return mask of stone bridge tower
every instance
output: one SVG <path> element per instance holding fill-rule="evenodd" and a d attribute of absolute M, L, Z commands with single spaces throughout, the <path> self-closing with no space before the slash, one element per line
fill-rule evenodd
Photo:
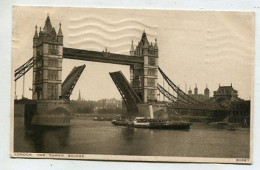
<path fill-rule="evenodd" d="M 33 100 L 57 100 L 61 94 L 62 73 L 63 45 L 63 36 L 61 28 L 61 23 L 57 34 L 54 26 L 53 28 L 48 14 L 46 19 L 44 28 L 39 30 L 39 35 L 37 31 L 37 27 L 36 25 L 35 34 L 33 40 L 33 56 L 34 60 L 33 73 L 33 97 L 32 95 Z"/>
<path fill-rule="evenodd" d="M 132 65 L 130 67 L 130 84 L 138 95 L 142 100 L 145 103 L 153 103 L 157 101 L 157 90 L 158 68 L 158 50 L 157 41 L 155 38 L 155 43 L 149 43 L 145 31 L 144 31 L 142 35 L 141 39 L 136 47 L 135 48 L 132 41 L 132 43 L 130 51 L 130 55 L 134 56 L 138 56 L 143 58 L 144 64 L 140 64 Z"/>

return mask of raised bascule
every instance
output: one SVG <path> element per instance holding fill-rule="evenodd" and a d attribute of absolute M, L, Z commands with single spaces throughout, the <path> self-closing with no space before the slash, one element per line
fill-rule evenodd
<path fill-rule="evenodd" d="M 69 110 L 70 96 L 81 74 L 86 66 L 84 65 L 74 68 L 62 83 L 62 60 L 67 59 L 79 60 L 126 65 L 130 66 L 130 83 L 120 71 L 109 73 L 113 81 L 121 95 L 124 102 L 122 116 L 127 117 L 144 116 L 148 117 L 152 112 L 156 119 L 156 112 L 166 112 L 166 104 L 157 101 L 158 91 L 170 100 L 174 109 L 205 110 L 231 111 L 230 107 L 222 107 L 199 101 L 193 98 L 184 92 L 169 79 L 159 66 L 158 62 L 159 54 L 158 44 L 156 38 L 154 43 L 149 43 L 146 33 L 143 32 L 142 37 L 135 48 L 132 41 L 130 49 L 130 55 L 117 54 L 106 51 L 93 51 L 64 47 L 63 44 L 63 36 L 61 24 L 59 26 L 58 33 L 52 25 L 49 16 L 47 16 L 43 29 L 39 28 L 39 34 L 36 26 L 35 30 L 35 34 L 33 38 L 33 57 L 15 71 L 15 86 L 17 80 L 22 77 L 33 67 L 32 100 L 22 100 L 25 105 L 25 123 L 31 125 L 62 126 L 66 126 L 70 125 Z M 168 91 L 162 86 L 158 84 L 158 73 L 161 73 L 162 77 L 173 90 L 177 97 Z M 23 102 L 17 100 L 15 103 Z M 230 102 L 225 105 L 229 106 Z"/>

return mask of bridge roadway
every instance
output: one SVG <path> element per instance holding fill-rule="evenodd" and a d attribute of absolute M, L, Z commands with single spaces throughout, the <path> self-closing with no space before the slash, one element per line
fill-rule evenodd
<path fill-rule="evenodd" d="M 98 62 L 115 64 L 128 65 L 143 64 L 144 62 L 142 57 L 126 55 L 112 53 L 104 51 L 104 52 L 93 51 L 80 49 L 71 48 L 63 47 L 63 58 L 90 61 Z"/>

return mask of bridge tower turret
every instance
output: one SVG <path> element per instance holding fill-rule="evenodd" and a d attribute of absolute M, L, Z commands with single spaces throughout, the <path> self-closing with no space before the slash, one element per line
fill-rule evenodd
<path fill-rule="evenodd" d="M 155 39 L 154 52 L 154 54 L 157 58 L 158 56 L 158 50 L 157 39 Z"/>
<path fill-rule="evenodd" d="M 37 26 L 35 26 L 35 33 L 33 39 L 33 58 L 35 63 L 36 59 L 35 61 L 36 58 L 37 50 L 37 46 L 39 38 L 39 36 L 37 30 Z M 36 66 L 33 66 L 33 80 L 32 89 L 35 89 L 35 72 L 36 74 L 35 70 Z M 36 97 L 36 95 L 34 93 L 35 93 L 34 91 L 36 90 L 33 90 L 33 93 L 32 99 L 35 99 Z"/>
<path fill-rule="evenodd" d="M 134 65 L 130 65 L 130 85 L 133 86 L 133 78 L 134 74 L 133 76 L 134 69 Z M 135 51 L 133 43 L 133 39 L 132 41 L 130 51 L 130 55 L 133 56 L 135 55 Z"/>
<path fill-rule="evenodd" d="M 144 103 L 152 103 L 157 101 L 157 90 L 158 68 L 158 51 L 157 40 L 155 40 L 155 44 L 154 45 L 148 41 L 145 31 L 144 31 L 142 35 L 141 39 L 137 46 L 132 54 L 130 50 L 130 55 L 134 54 L 135 55 L 143 58 L 144 64 L 137 64 L 130 67 L 130 72 L 131 78 L 130 76 L 131 81 L 130 81 L 133 88 L 138 95 Z"/>
<path fill-rule="evenodd" d="M 134 45 L 133 44 L 133 39 L 132 41 L 130 51 L 130 55 L 133 56 L 135 55 Z"/>
<path fill-rule="evenodd" d="M 52 26 L 49 15 L 48 15 L 45 21 L 45 25 L 42 31 L 40 27 L 39 37 L 37 33 L 37 26 L 36 31 L 33 40 L 33 55 L 34 59 L 33 76 L 33 94 L 32 98 L 35 100 L 57 100 L 61 94 L 62 69 L 63 41 L 63 37 L 61 29 L 61 23 L 59 28 L 58 35 Z"/>
<path fill-rule="evenodd" d="M 198 89 L 197 84 L 195 84 L 194 93 L 194 98 L 197 99 L 198 99 Z"/>
<path fill-rule="evenodd" d="M 190 86 L 188 93 L 188 95 L 192 95 L 192 91 Z"/>
<path fill-rule="evenodd" d="M 195 84 L 194 93 L 196 95 L 198 95 L 198 89 L 197 84 Z"/>
<path fill-rule="evenodd" d="M 63 44 L 63 36 L 61 26 L 61 22 L 59 25 L 59 29 L 57 37 L 57 42 L 61 44 Z"/>

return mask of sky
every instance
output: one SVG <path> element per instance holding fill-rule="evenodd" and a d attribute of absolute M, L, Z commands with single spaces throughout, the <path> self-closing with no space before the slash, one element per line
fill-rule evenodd
<path fill-rule="evenodd" d="M 252 94 L 254 54 L 254 17 L 253 13 L 241 12 L 192 11 L 128 9 L 77 8 L 35 7 L 15 6 L 13 10 L 12 67 L 13 71 L 32 57 L 32 39 L 34 35 L 36 25 L 43 28 L 48 13 L 50 17 L 52 25 L 57 31 L 61 22 L 64 39 L 64 47 L 101 51 L 107 48 L 111 53 L 129 54 L 132 39 L 136 45 L 141 37 L 143 30 L 147 33 L 149 42 L 154 42 L 157 37 L 159 51 L 159 66 L 168 76 L 172 81 L 185 91 L 191 88 L 193 90 L 196 83 L 200 93 L 202 93 L 207 85 L 210 90 L 210 96 L 212 96 L 214 91 L 221 85 L 232 85 L 238 92 L 240 98 L 246 99 L 250 99 Z M 121 97 L 117 89 L 108 73 L 121 70 L 129 81 L 129 66 L 82 61 L 63 59 L 63 66 L 62 79 L 64 80 L 74 66 L 86 64 L 86 67 L 72 93 L 71 99 L 77 99 L 80 90 L 82 97 L 87 100 L 97 100 L 105 98 L 115 98 L 120 99 Z M 32 87 L 32 70 L 25 75 L 25 97 L 31 98 L 32 92 L 28 89 Z M 22 92 L 22 77 L 17 83 L 17 92 L 18 98 L 21 98 Z M 158 83 L 163 84 L 162 76 L 159 76 Z"/>

